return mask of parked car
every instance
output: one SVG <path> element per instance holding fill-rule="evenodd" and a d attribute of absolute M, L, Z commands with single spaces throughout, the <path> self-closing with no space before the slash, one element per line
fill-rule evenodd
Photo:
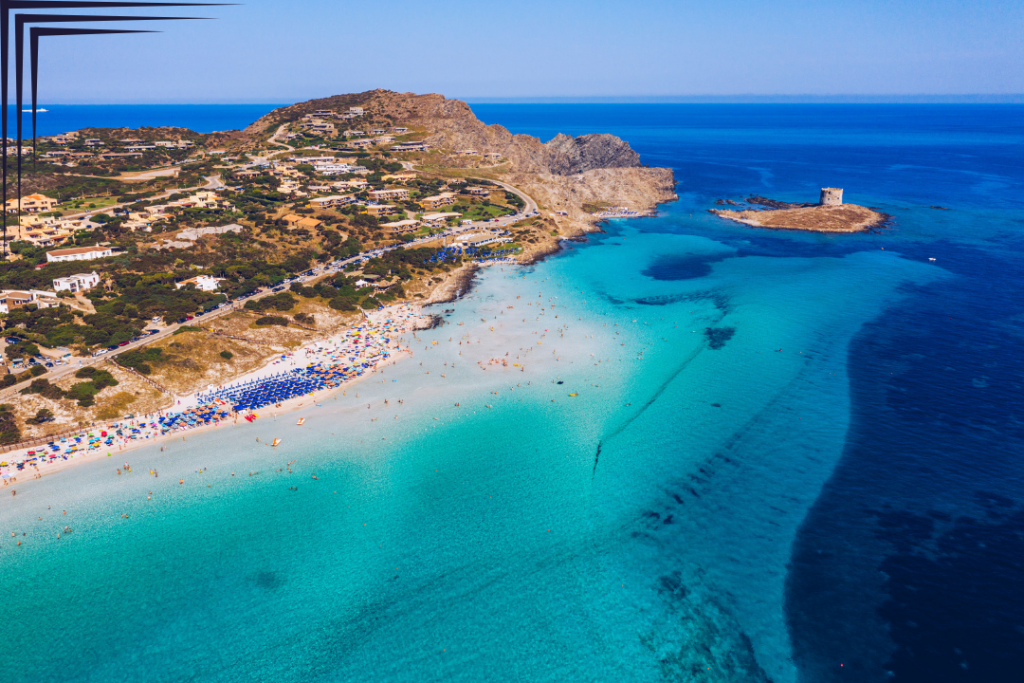
<path fill-rule="evenodd" d="M 183 317 L 177 320 L 176 323 L 180 324 L 186 322 L 187 319 Z"/>
<path fill-rule="evenodd" d="M 128 341 L 125 341 L 120 343 L 116 346 L 120 347 L 123 347 L 128 345 L 132 342 Z"/>
<path fill-rule="evenodd" d="M 97 357 L 106 354 L 108 350 L 106 349 L 100 349 L 92 354 L 93 357 Z"/>
<path fill-rule="evenodd" d="M 187 315 L 185 318 L 186 321 L 190 321 L 194 319 L 195 316 L 191 315 Z"/>

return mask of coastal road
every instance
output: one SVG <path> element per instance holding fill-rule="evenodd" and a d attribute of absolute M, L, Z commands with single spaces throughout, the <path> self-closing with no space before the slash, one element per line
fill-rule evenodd
<path fill-rule="evenodd" d="M 268 141 L 270 143 L 280 145 L 285 147 L 288 149 L 286 151 L 294 152 L 296 148 L 284 142 L 279 140 L 279 136 L 283 133 L 287 125 L 288 124 L 282 124 L 275 132 Z"/>
<path fill-rule="evenodd" d="M 161 177 L 177 175 L 181 168 L 179 165 L 150 170 L 136 173 L 124 173 L 114 179 L 124 182 L 138 182 L 150 180 Z"/>
<path fill-rule="evenodd" d="M 525 208 L 519 213 L 539 213 L 539 208 L 535 200 L 524 192 L 507 183 L 496 180 L 484 178 L 477 178 L 480 180 L 487 180 L 516 195 L 525 202 Z"/>
<path fill-rule="evenodd" d="M 539 207 L 536 201 L 531 197 L 521 190 L 505 182 L 483 177 L 467 176 L 467 179 L 484 180 L 491 182 L 516 195 L 525 202 L 524 210 L 519 213 L 539 213 Z M 413 163 L 406 161 L 401 161 L 402 166 L 407 170 L 417 171 Z"/>
<path fill-rule="evenodd" d="M 221 181 L 221 176 L 218 174 L 203 178 L 209 182 L 199 189 L 214 191 L 225 188 L 225 184 Z"/>

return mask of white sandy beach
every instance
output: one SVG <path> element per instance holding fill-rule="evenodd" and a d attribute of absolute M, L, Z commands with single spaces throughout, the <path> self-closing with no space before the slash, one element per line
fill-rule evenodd
<path fill-rule="evenodd" d="M 279 415 L 312 405 L 345 390 L 384 367 L 394 364 L 413 354 L 408 348 L 403 349 L 397 336 L 423 327 L 426 322 L 421 307 L 403 304 L 368 313 L 366 323 L 324 340 L 316 340 L 292 352 L 276 356 L 264 366 L 237 378 L 223 387 L 228 389 L 266 380 L 283 372 L 313 365 L 336 367 L 346 360 L 353 365 L 367 358 L 374 360 L 367 371 L 334 387 L 291 398 L 255 411 L 243 411 L 213 423 L 165 431 L 155 423 L 159 416 L 181 413 L 201 406 L 203 394 L 218 388 L 212 387 L 176 399 L 176 403 L 171 409 L 129 420 L 118 420 L 84 429 L 76 435 L 85 445 L 70 454 L 53 458 L 40 456 L 43 447 L 23 448 L 0 456 L 0 475 L 4 488 L 60 471 L 78 463 L 121 454 L 137 448 L 180 439 L 227 424 L 236 424 L 248 414 Z M 115 437 L 112 445 L 98 440 L 99 435 L 114 435 L 119 429 L 126 434 Z M 74 443 L 73 436 L 60 441 L 62 445 Z M 25 462 L 23 470 L 16 469 L 19 462 Z M 343 353 L 348 354 L 344 360 L 338 357 Z M 224 410 L 231 411 L 231 406 L 223 406 Z M 361 337 L 368 332 L 369 339 Z M 96 440 L 89 444 L 90 437 Z"/>

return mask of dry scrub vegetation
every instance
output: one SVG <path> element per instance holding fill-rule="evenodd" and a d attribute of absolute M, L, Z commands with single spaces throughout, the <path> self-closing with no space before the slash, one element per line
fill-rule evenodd
<path fill-rule="evenodd" d="M 11 402 L 22 426 L 22 438 L 27 440 L 62 432 L 74 427 L 87 425 L 100 420 L 111 420 L 123 417 L 128 414 L 143 414 L 170 407 L 174 399 L 160 392 L 137 376 L 110 363 L 104 363 L 99 367 L 111 373 L 118 382 L 116 386 L 107 388 L 97 395 L 95 405 L 87 408 L 78 406 L 76 401 L 68 398 L 56 400 L 45 398 L 37 394 L 19 395 L 17 399 Z M 55 420 L 36 425 L 24 422 L 36 415 L 41 408 L 51 410 Z M 70 375 L 53 383 L 64 390 L 83 380 Z"/>

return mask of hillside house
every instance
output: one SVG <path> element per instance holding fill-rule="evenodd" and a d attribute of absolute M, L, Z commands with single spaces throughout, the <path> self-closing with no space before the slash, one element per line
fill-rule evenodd
<path fill-rule="evenodd" d="M 58 204 L 57 200 L 40 194 L 32 194 L 21 198 L 21 209 L 22 213 L 35 213 L 52 211 Z M 5 208 L 7 213 L 17 213 L 19 205 L 17 197 L 7 201 Z"/>
<path fill-rule="evenodd" d="M 420 222 L 411 218 L 383 224 L 380 227 L 387 229 L 395 233 L 402 234 L 413 232 L 419 227 Z"/>
<path fill-rule="evenodd" d="M 175 283 L 176 289 L 182 289 L 190 285 L 194 285 L 195 289 L 206 292 L 215 291 L 218 287 L 223 278 L 215 278 L 204 274 L 199 276 Z"/>
<path fill-rule="evenodd" d="M 421 141 L 419 142 L 407 142 L 392 146 L 390 151 L 397 152 L 424 151 L 430 146 Z"/>
<path fill-rule="evenodd" d="M 289 229 L 301 229 L 312 230 L 324 225 L 322 221 L 311 217 L 301 216 L 294 214 L 288 214 L 283 219 Z"/>
<path fill-rule="evenodd" d="M 348 195 L 337 195 L 333 196 L 310 199 L 310 207 L 316 209 L 327 209 L 340 207 L 355 204 L 356 200 L 354 196 Z"/>
<path fill-rule="evenodd" d="M 435 227 L 443 225 L 450 219 L 461 217 L 461 214 L 453 212 L 446 212 L 442 213 L 425 213 L 422 218 L 424 223 Z"/>
<path fill-rule="evenodd" d="M 376 217 L 395 215 L 403 212 L 401 208 L 397 206 L 391 205 L 367 204 L 365 208 L 368 215 Z"/>
<path fill-rule="evenodd" d="M 434 211 L 442 207 L 452 205 L 456 202 L 456 197 L 454 193 L 448 192 L 443 193 L 419 200 L 418 204 L 428 211 Z"/>
<path fill-rule="evenodd" d="M 96 245 L 89 247 L 77 247 L 65 249 L 60 249 L 51 251 L 46 254 L 48 262 L 63 262 L 93 260 L 112 256 L 113 252 L 112 247 Z"/>
<path fill-rule="evenodd" d="M 26 291 L 16 290 L 9 290 L 0 292 L 0 313 L 7 314 L 14 310 L 34 303 L 39 308 L 50 308 L 59 305 L 55 297 L 54 293 L 42 291 L 30 290 Z"/>
<path fill-rule="evenodd" d="M 56 292 L 66 291 L 74 293 L 87 291 L 100 284 L 100 277 L 95 271 L 87 274 L 77 274 L 62 278 L 53 279 L 53 287 Z"/>
<path fill-rule="evenodd" d="M 373 190 L 368 193 L 371 199 L 378 203 L 390 201 L 396 201 L 407 200 L 410 195 L 409 190 L 404 188 L 394 188 L 388 189 Z"/>

